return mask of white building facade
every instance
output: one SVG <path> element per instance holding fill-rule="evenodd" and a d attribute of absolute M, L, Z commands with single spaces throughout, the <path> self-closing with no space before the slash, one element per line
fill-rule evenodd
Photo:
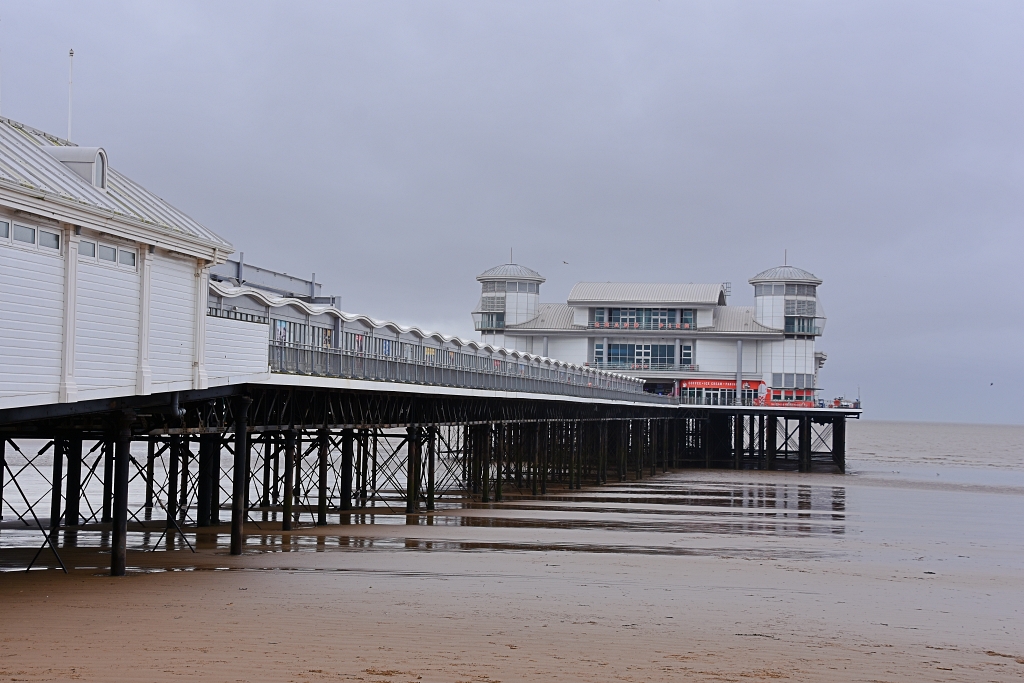
<path fill-rule="evenodd" d="M 822 281 L 808 272 L 791 266 L 774 267 L 751 278 L 755 303 L 753 307 L 727 305 L 728 284 L 576 283 L 565 304 L 540 304 L 539 290 L 544 278 L 534 270 L 515 264 L 506 264 L 487 270 L 476 278 L 481 284 L 481 298 L 473 314 L 475 327 L 487 343 L 645 378 L 647 391 L 680 397 L 683 402 L 716 405 L 730 404 L 807 406 L 818 405 L 819 372 L 827 356 L 816 349 L 817 338 L 823 333 L 825 317 L 817 294 Z"/>

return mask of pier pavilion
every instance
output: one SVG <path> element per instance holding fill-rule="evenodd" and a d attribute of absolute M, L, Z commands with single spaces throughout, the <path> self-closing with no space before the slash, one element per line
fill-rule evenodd
<path fill-rule="evenodd" d="M 111 573 L 125 573 L 128 534 L 155 529 L 182 536 L 230 517 L 231 553 L 243 553 L 248 523 L 272 523 L 285 531 L 304 518 L 318 526 L 367 506 L 394 507 L 411 514 L 431 510 L 439 499 L 475 497 L 486 502 L 516 495 L 544 495 L 552 487 L 593 485 L 685 467 L 844 468 L 845 418 L 860 415 L 857 409 L 798 404 L 702 405 L 644 392 L 644 380 L 629 368 L 556 359 L 558 354 L 465 340 L 341 310 L 339 297 L 323 297 L 315 283 L 229 259 L 233 245 L 113 168 L 103 147 L 83 147 L 8 119 L 0 119 L 0 507 L 0 541 L 17 530 L 39 532 L 40 549 L 59 557 L 59 531 L 111 535 Z"/>
<path fill-rule="evenodd" d="M 827 356 L 816 348 L 817 339 L 823 334 L 826 319 L 817 291 L 823 281 L 807 271 L 787 265 L 768 269 L 751 278 L 755 303 L 753 307 L 728 305 L 732 284 L 579 282 L 572 289 L 565 304 L 540 303 L 540 287 L 545 280 L 538 272 L 517 264 L 503 264 L 480 273 L 481 296 L 472 318 L 484 341 L 504 347 L 553 356 L 585 366 L 622 372 L 644 379 L 646 392 L 677 397 L 681 403 L 700 405 L 748 405 L 794 407 L 825 407 L 819 395 L 818 374 Z"/>

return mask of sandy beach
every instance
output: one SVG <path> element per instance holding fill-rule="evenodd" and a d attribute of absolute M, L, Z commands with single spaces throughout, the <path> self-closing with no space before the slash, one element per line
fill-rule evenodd
<path fill-rule="evenodd" d="M 252 527 L 244 557 L 228 556 L 225 533 L 200 537 L 198 552 L 129 552 L 130 576 L 118 580 L 104 576 L 108 555 L 96 546 L 67 550 L 71 576 L 53 570 L 0 573 L 2 680 L 179 681 L 736 681 L 784 679 L 806 681 L 1011 681 L 1024 677 L 1024 563 L 1024 484 L 1012 442 L 1000 467 L 946 467 L 908 456 L 905 473 L 886 460 L 863 455 L 888 427 L 851 427 L 851 475 L 686 471 L 543 498 L 438 510 L 433 516 L 376 515 L 362 523 L 300 529 L 286 536 Z M 24 559 L 24 551 L 4 550 L 2 560 L 9 569 Z M 1010 427 L 1011 443 L 1022 430 Z"/>

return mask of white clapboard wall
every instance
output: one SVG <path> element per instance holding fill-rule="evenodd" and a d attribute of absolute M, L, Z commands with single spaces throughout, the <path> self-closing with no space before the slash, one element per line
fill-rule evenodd
<path fill-rule="evenodd" d="M 0 359 L 0 408 L 31 404 L 56 402 L 60 378 L 63 329 L 64 262 L 60 253 L 50 254 L 33 249 L 13 246 L 10 241 L 0 242 Z"/>
<path fill-rule="evenodd" d="M 78 265 L 74 379 L 77 385 L 80 401 L 134 393 L 139 347 L 140 283 L 139 274 L 134 270 L 124 270 L 98 262 L 94 259 L 81 258 Z"/>
<path fill-rule="evenodd" d="M 158 252 L 152 256 L 150 307 L 149 364 L 152 374 L 152 388 L 154 392 L 188 389 L 192 387 L 193 375 L 193 363 L 195 359 L 196 259 L 179 258 Z M 203 287 L 207 286 L 204 276 Z"/>

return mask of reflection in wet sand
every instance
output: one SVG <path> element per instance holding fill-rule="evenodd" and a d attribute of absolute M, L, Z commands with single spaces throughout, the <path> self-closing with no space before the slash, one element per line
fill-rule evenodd
<path fill-rule="evenodd" d="M 725 555 L 758 558 L 797 554 L 807 558 L 835 551 L 808 547 L 785 549 L 778 546 L 760 547 L 755 541 L 760 538 L 812 537 L 820 534 L 841 535 L 846 532 L 846 487 L 777 481 L 741 482 L 722 480 L 694 481 L 692 476 L 681 473 L 578 491 L 564 491 L 540 497 L 510 496 L 505 502 L 484 504 L 468 500 L 444 501 L 435 512 L 408 514 L 374 508 L 331 516 L 329 526 L 298 525 L 292 532 L 282 532 L 278 521 L 252 521 L 247 526 L 246 552 L 261 553 L 345 550 L 413 550 L 421 552 L 503 552 L 552 551 L 654 555 Z M 129 541 L 133 565 L 157 568 L 165 551 L 192 554 L 190 544 L 199 552 L 223 551 L 229 544 L 228 525 L 186 529 L 186 537 L 165 531 L 163 520 L 130 524 Z M 107 549 L 109 532 L 94 524 L 65 532 L 63 545 L 73 567 L 79 561 L 96 564 L 95 551 Z M 32 539 L 30 530 L 3 529 L 0 542 L 10 547 Z M 21 551 L 0 551 L 0 566 L 9 570 L 23 567 Z M 167 558 L 172 566 L 191 561 L 183 557 Z M 89 549 L 85 558 L 74 551 Z"/>

